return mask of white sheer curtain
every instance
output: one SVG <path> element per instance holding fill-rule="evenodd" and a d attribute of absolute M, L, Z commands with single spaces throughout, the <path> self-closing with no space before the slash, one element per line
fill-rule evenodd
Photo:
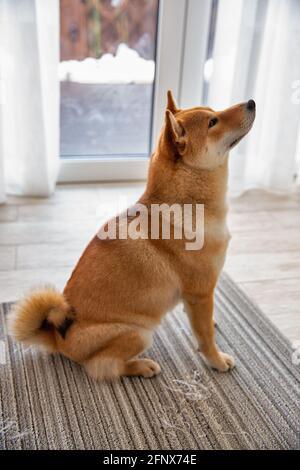
<path fill-rule="evenodd" d="M 213 53 L 213 70 L 209 88 L 208 105 L 219 110 L 237 102 L 254 98 L 257 104 L 257 118 L 253 129 L 245 141 L 238 146 L 231 157 L 230 188 L 237 190 L 243 190 L 254 187 L 261 187 L 274 190 L 285 191 L 293 188 L 296 180 L 297 166 L 297 145 L 299 141 L 300 105 L 299 93 L 300 87 L 300 0 L 219 0 L 215 39 Z"/>
<path fill-rule="evenodd" d="M 0 202 L 5 202 L 5 193 L 47 196 L 53 192 L 59 164 L 59 84 L 57 75 L 59 56 L 59 0 L 0 0 Z"/>

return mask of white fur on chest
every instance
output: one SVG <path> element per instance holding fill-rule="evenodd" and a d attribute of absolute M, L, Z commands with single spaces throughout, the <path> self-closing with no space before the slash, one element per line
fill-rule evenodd
<path fill-rule="evenodd" d="M 226 217 L 225 217 L 221 219 L 217 218 L 212 218 L 208 220 L 205 221 L 205 226 L 204 230 L 205 236 L 208 242 L 211 241 L 219 242 L 220 243 L 225 242 L 223 243 L 228 243 L 231 237 L 227 224 L 227 222 Z"/>

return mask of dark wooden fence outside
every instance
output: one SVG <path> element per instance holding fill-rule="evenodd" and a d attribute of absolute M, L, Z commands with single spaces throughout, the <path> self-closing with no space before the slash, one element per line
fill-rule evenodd
<path fill-rule="evenodd" d="M 157 18 L 158 0 L 60 0 L 61 44 L 61 60 L 81 60 L 87 57 L 99 58 L 103 54 L 109 52 L 115 55 L 118 45 L 123 42 L 134 49 L 143 57 L 147 59 L 154 59 Z"/>

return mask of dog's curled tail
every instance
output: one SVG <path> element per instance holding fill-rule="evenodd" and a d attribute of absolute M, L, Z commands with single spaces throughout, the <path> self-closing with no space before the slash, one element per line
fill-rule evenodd
<path fill-rule="evenodd" d="M 9 331 L 12 336 L 16 340 L 29 345 L 32 344 L 43 346 L 52 352 L 57 351 L 57 332 L 64 338 L 67 330 L 73 321 L 73 311 L 64 296 L 52 287 L 45 287 L 45 288 L 35 291 L 15 305 L 9 315 L 8 322 Z"/>

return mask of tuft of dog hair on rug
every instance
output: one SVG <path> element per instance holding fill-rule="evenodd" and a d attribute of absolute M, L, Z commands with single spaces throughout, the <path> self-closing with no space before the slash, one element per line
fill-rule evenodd
<path fill-rule="evenodd" d="M 172 381 L 174 387 L 167 385 L 164 386 L 171 391 L 177 397 L 178 409 L 174 409 L 174 406 L 162 407 L 160 411 L 160 423 L 165 432 L 172 437 L 176 438 L 176 432 L 187 434 L 191 432 L 192 423 L 189 420 L 189 407 L 197 405 L 196 409 L 199 414 L 205 414 L 207 420 L 214 423 L 216 434 L 224 436 L 234 436 L 238 438 L 242 435 L 253 441 L 253 438 L 248 431 L 240 431 L 236 433 L 224 431 L 220 422 L 216 414 L 216 410 L 210 406 L 206 406 L 204 411 L 200 405 L 207 401 L 211 395 L 208 382 L 197 370 L 192 375 L 188 376 L 184 379 L 176 379 Z M 199 434 L 197 438 L 207 438 L 206 434 Z M 228 449 L 232 449 L 229 444 Z M 250 449 L 255 447 L 250 446 Z"/>
<path fill-rule="evenodd" d="M 21 439 L 26 436 L 30 434 L 31 434 L 31 432 L 27 430 L 23 431 L 17 431 L 17 427 L 18 425 L 16 421 L 8 419 L 4 420 L 3 425 L 0 429 L 0 434 L 3 435 L 7 434 L 9 432 L 14 432 L 13 436 L 9 436 L 9 441 L 13 441 L 17 439 Z"/>
<path fill-rule="evenodd" d="M 192 375 L 187 377 L 185 380 L 181 379 L 174 379 L 172 382 L 174 383 L 174 387 L 164 386 L 174 393 L 189 401 L 197 401 L 206 400 L 210 397 L 210 393 L 208 385 L 204 383 L 203 378 L 198 371 L 194 371 Z"/>
<path fill-rule="evenodd" d="M 192 403 L 197 404 L 207 400 L 210 396 L 210 391 L 208 386 L 201 375 L 198 371 L 194 371 L 192 375 L 188 376 L 184 379 L 174 379 L 171 383 L 175 385 L 163 385 L 174 394 L 177 398 L 176 402 L 179 408 L 175 410 L 173 406 L 162 406 L 159 414 L 160 418 L 159 418 L 161 426 L 168 435 L 175 437 L 177 432 L 185 434 L 190 432 L 192 424 L 189 420 L 187 410 Z M 203 435 L 198 437 L 205 437 L 204 433 Z"/>

